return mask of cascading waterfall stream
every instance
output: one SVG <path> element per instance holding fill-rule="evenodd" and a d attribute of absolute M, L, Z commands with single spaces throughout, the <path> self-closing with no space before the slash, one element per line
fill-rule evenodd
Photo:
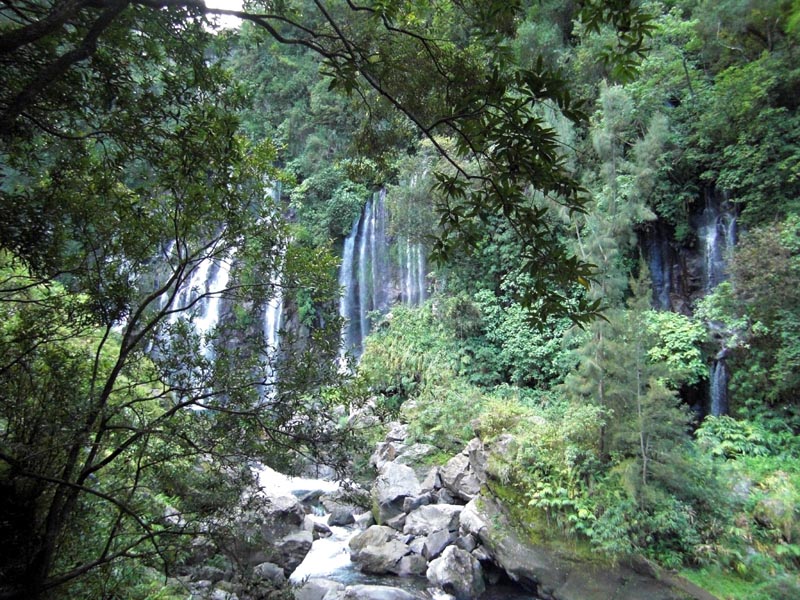
<path fill-rule="evenodd" d="M 170 308 L 174 311 L 169 316 L 169 323 L 174 323 L 183 318 L 187 318 L 191 321 L 196 332 L 201 337 L 202 351 L 206 357 L 213 358 L 213 348 L 208 337 L 220 320 L 223 293 L 228 287 L 232 265 L 236 254 L 235 248 L 223 257 L 206 257 L 195 266 L 186 282 L 178 291 Z M 167 301 L 166 297 L 161 301 L 162 305 Z"/>
<path fill-rule="evenodd" d="M 264 318 L 263 331 L 266 344 L 266 351 L 270 364 L 265 383 L 267 388 L 273 387 L 277 382 L 277 371 L 275 363 L 278 355 L 280 344 L 280 330 L 282 325 L 284 304 L 283 303 L 283 295 L 281 287 L 281 272 L 279 271 L 274 274 L 270 283 L 273 291 L 273 295 L 267 303 L 264 313 Z"/>
<path fill-rule="evenodd" d="M 706 194 L 706 203 L 699 222 L 697 233 L 703 260 L 703 292 L 708 295 L 713 289 L 727 278 L 728 258 L 736 242 L 737 231 L 736 214 L 724 194 L 712 191 Z M 729 408 L 728 388 L 729 372 L 724 358 L 726 352 L 724 347 L 711 364 L 709 379 L 709 396 L 708 413 L 714 416 L 727 415 Z"/>
<path fill-rule="evenodd" d="M 386 313 L 392 304 L 398 302 L 414 305 L 424 302 L 427 292 L 425 250 L 421 243 L 412 243 L 406 238 L 392 241 L 387 234 L 387 222 L 389 217 L 385 201 L 385 189 L 373 195 L 367 202 L 359 219 L 354 223 L 349 235 L 344 241 L 342 259 L 338 280 L 343 292 L 339 304 L 339 314 L 345 321 L 342 331 L 342 351 L 352 353 L 357 359 L 363 351 L 363 343 L 371 328 L 369 313 L 373 311 Z M 393 263 L 389 258 L 393 253 L 397 260 Z"/>
<path fill-rule="evenodd" d="M 707 193 L 706 204 L 699 221 L 697 233 L 703 258 L 703 289 L 706 294 L 727 278 L 727 262 L 728 256 L 736 241 L 736 215 L 725 198 L 719 198 L 717 194 Z"/>
<path fill-rule="evenodd" d="M 713 416 L 719 416 L 728 414 L 729 410 L 728 401 L 728 391 L 729 373 L 724 358 L 717 358 L 712 365 L 710 375 L 710 414 Z"/>

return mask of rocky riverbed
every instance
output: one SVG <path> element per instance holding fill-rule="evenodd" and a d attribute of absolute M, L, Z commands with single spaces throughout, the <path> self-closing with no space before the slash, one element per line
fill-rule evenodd
<path fill-rule="evenodd" d="M 436 450 L 426 445 L 408 443 L 405 426 L 395 423 L 370 459 L 378 474 L 369 491 L 318 480 L 292 480 L 263 469 L 259 489 L 243 502 L 243 509 L 228 523 L 215 524 L 215 556 L 222 554 L 226 568 L 214 567 L 212 562 L 200 560 L 186 574 L 192 600 L 252 600 L 287 598 L 298 600 L 455 600 L 489 599 L 594 600 L 714 600 L 707 593 L 641 559 L 613 565 L 526 541 L 491 491 L 493 480 L 487 468 L 492 453 L 502 453 L 513 440 L 501 438 L 488 447 L 476 438 L 443 466 L 425 467 L 425 458 Z"/>

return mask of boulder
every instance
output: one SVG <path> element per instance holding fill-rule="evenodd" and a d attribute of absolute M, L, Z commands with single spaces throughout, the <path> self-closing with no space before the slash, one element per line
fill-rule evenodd
<path fill-rule="evenodd" d="M 273 540 L 279 540 L 303 530 L 306 514 L 302 505 L 294 496 L 277 494 L 271 495 L 262 490 L 244 499 L 242 509 L 228 521 L 216 523 L 210 527 L 210 533 L 224 551 L 233 564 L 253 566 L 266 561 L 277 562 L 274 558 L 278 551 Z"/>
<path fill-rule="evenodd" d="M 253 574 L 254 578 L 270 583 L 273 587 L 278 588 L 283 586 L 286 581 L 284 570 L 279 566 L 270 562 L 266 562 L 258 565 L 253 569 Z"/>
<path fill-rule="evenodd" d="M 427 463 L 427 459 L 439 451 L 434 445 L 420 443 L 416 443 L 398 448 L 398 456 L 394 459 L 397 463 L 407 465 L 413 468 L 419 477 L 424 478 L 430 469 Z"/>
<path fill-rule="evenodd" d="M 422 551 L 422 555 L 429 561 L 434 559 L 441 555 L 445 548 L 456 540 L 457 536 L 456 532 L 443 529 L 431 533 L 425 537 Z"/>
<path fill-rule="evenodd" d="M 466 501 L 470 500 L 479 494 L 482 482 L 478 478 L 471 468 L 469 455 L 462 453 L 455 456 L 446 463 L 439 471 L 442 481 L 442 485 L 456 497 Z"/>
<path fill-rule="evenodd" d="M 365 573 L 376 574 L 399 574 L 402 569 L 399 563 L 403 557 L 411 553 L 410 547 L 400 540 L 394 539 L 383 544 L 367 546 L 363 548 L 355 555 L 351 555 L 351 559 L 358 564 L 360 570 Z"/>
<path fill-rule="evenodd" d="M 331 529 L 326 524 L 313 519 L 310 515 L 306 515 L 304 522 L 303 529 L 311 532 L 314 540 L 321 538 L 331 537 L 332 533 Z"/>
<path fill-rule="evenodd" d="M 328 519 L 328 525 L 333 526 L 346 526 L 355 523 L 354 511 L 353 508 L 344 506 L 336 506 L 330 513 Z"/>
<path fill-rule="evenodd" d="M 418 596 L 399 588 L 394 587 L 370 585 L 353 585 L 346 588 L 343 596 L 343 600 L 420 600 L 423 596 Z"/>
<path fill-rule="evenodd" d="M 403 442 L 408 438 L 408 425 L 397 421 L 394 421 L 388 424 L 389 430 L 385 437 L 386 441 Z"/>
<path fill-rule="evenodd" d="M 338 582 L 325 579 L 310 579 L 301 586 L 293 591 L 295 600 L 322 600 L 333 595 L 337 592 L 343 592 L 345 586 Z"/>
<path fill-rule="evenodd" d="M 386 441 L 377 444 L 375 450 L 369 460 L 369 464 L 379 471 L 386 463 L 391 462 L 398 458 L 404 447 L 402 443 L 398 442 Z"/>
<path fill-rule="evenodd" d="M 436 466 L 429 469 L 429 470 L 422 480 L 421 485 L 424 492 L 430 492 L 440 489 L 442 484 L 438 466 L 437 468 Z"/>
<path fill-rule="evenodd" d="M 486 590 L 480 563 L 469 553 L 454 546 L 448 546 L 440 557 L 430 563 L 426 575 L 429 581 L 449 594 L 453 595 L 458 600 L 472 600 L 480 596 Z"/>
<path fill-rule="evenodd" d="M 430 492 L 426 492 L 416 497 L 405 497 L 403 504 L 403 512 L 409 513 L 417 509 L 422 506 L 427 505 L 432 503 L 434 499 L 432 494 Z"/>
<path fill-rule="evenodd" d="M 428 561 L 421 555 L 412 553 L 401 558 L 398 564 L 398 575 L 403 576 L 424 576 L 428 566 Z"/>
<path fill-rule="evenodd" d="M 275 551 L 270 558 L 272 562 L 283 568 L 285 576 L 288 577 L 301 563 L 310 550 L 313 542 L 313 537 L 311 532 L 307 531 L 300 531 L 288 535 L 282 538 L 275 546 Z"/>
<path fill-rule="evenodd" d="M 470 534 L 460 536 L 456 541 L 455 544 L 468 552 L 472 552 L 477 546 L 477 541 L 474 535 Z"/>
<path fill-rule="evenodd" d="M 643 569 L 624 563 L 613 565 L 588 560 L 541 545 L 533 546 L 522 542 L 499 504 L 494 499 L 479 497 L 468 503 L 462 512 L 460 520 L 462 535 L 472 534 L 482 544 L 473 551 L 473 556 L 480 552 L 504 571 L 513 580 L 542 597 L 557 600 L 604 600 L 611 598 L 618 600 L 681 600 L 710 598 L 690 584 L 662 572 L 657 579 Z"/>
<path fill-rule="evenodd" d="M 405 465 L 389 462 L 382 467 L 373 487 L 373 499 L 377 508 L 376 521 L 382 523 L 402 513 L 403 501 L 408 497 L 415 497 L 421 495 L 421 487 L 414 470 Z"/>
<path fill-rule="evenodd" d="M 403 531 L 403 530 L 407 516 L 404 512 L 386 521 L 385 525 L 397 531 Z"/>
<path fill-rule="evenodd" d="M 356 554 L 366 547 L 369 546 L 384 544 L 393 539 L 397 539 L 397 532 L 387 526 L 373 525 L 368 528 L 364 531 L 357 534 L 350 539 L 349 544 L 351 555 Z"/>
<path fill-rule="evenodd" d="M 464 507 L 459 505 L 437 504 L 423 506 L 407 515 L 403 532 L 409 534 L 418 536 L 425 535 L 441 530 L 454 531 L 458 530 L 459 526 L 459 517 Z"/>
<path fill-rule="evenodd" d="M 375 524 L 374 518 L 371 512 L 365 512 L 363 513 L 354 515 L 355 525 L 360 529 L 366 529 L 370 526 Z"/>
<path fill-rule="evenodd" d="M 399 539 L 397 532 L 386 526 L 379 526 L 375 525 L 356 535 L 350 540 L 351 560 L 357 564 L 362 572 L 376 574 L 398 574 L 401 569 L 399 563 L 402 558 L 412 552 L 409 546 Z"/>

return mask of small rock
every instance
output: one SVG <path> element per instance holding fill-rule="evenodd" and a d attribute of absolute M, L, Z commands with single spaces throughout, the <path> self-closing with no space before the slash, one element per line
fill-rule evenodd
<path fill-rule="evenodd" d="M 422 555 L 429 561 L 433 560 L 441 555 L 446 547 L 456 540 L 457 535 L 454 531 L 442 530 L 430 533 L 425 539 Z"/>
<path fill-rule="evenodd" d="M 423 506 L 408 515 L 407 516 L 403 531 L 407 534 L 420 535 L 428 535 L 433 532 L 439 530 L 456 531 L 459 527 L 459 517 L 464 507 L 459 505 L 434 504 Z"/>
<path fill-rule="evenodd" d="M 409 513 L 422 506 L 427 505 L 432 503 L 433 497 L 431 493 L 427 492 L 418 496 L 405 498 L 403 504 L 403 510 L 405 513 Z"/>
<path fill-rule="evenodd" d="M 283 569 L 274 563 L 267 562 L 257 565 L 253 570 L 253 576 L 261 580 L 267 581 L 275 587 L 280 587 L 284 585 L 286 581 L 285 575 Z"/>

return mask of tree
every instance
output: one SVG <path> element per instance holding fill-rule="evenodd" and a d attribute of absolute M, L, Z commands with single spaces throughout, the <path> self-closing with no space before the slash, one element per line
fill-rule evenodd
<path fill-rule="evenodd" d="M 280 387 L 274 390 L 274 356 L 267 352 L 257 309 L 248 320 L 228 319 L 215 330 L 197 332 L 192 325 L 209 301 L 260 307 L 274 294 L 276 271 L 287 291 L 303 287 L 317 306 L 332 301 L 337 291 L 330 254 L 287 247 L 287 235 L 266 182 L 276 178 L 274 149 L 267 143 L 252 145 L 237 134 L 239 95 L 224 72 L 205 55 L 211 36 L 182 12 L 79 2 L 57 7 L 39 20 L 41 5 L 4 6 L 3 48 L 2 135 L 0 294 L 0 482 L 3 514 L 0 597 L 35 598 L 47 596 L 98 597 L 100 587 L 124 589 L 145 565 L 169 573 L 186 542 L 201 532 L 203 520 L 228 509 L 250 477 L 245 466 L 254 458 L 280 465 L 317 448 L 347 452 L 347 434 L 337 429 L 327 384 L 334 381 L 339 322 L 313 328 L 314 349 L 286 344 Z M 197 271 L 230 267 L 230 283 L 218 289 L 198 289 L 181 297 Z M 76 55 L 47 34 L 56 31 L 66 45 L 77 35 Z M 60 10 L 79 10 L 64 17 Z"/>
<path fill-rule="evenodd" d="M 321 56 L 332 87 L 363 95 L 367 88 L 409 118 L 455 168 L 455 175 L 439 174 L 441 234 L 433 253 L 442 258 L 456 245 L 476 242 L 464 221 L 500 213 L 528 244 L 526 262 L 543 312 L 565 312 L 578 320 L 590 318 L 598 307 L 584 300 L 569 304 L 550 284 L 562 287 L 590 274 L 591 267 L 568 253 L 547 225 L 545 210 L 526 201 L 525 190 L 531 183 L 573 212 L 585 209 L 581 189 L 565 167 L 556 136 L 540 117 L 539 104 L 551 103 L 572 120 L 582 119 L 579 103 L 574 102 L 562 77 L 539 62 L 534 70 L 516 69 L 504 39 L 513 33 L 522 2 L 384 2 L 364 3 L 298 0 L 273 6 L 254 3 L 252 12 L 211 9 L 198 0 L 140 0 L 135 2 L 87 1 L 41 5 L 9 4 L 2 10 L 7 18 L 0 43 L 8 84 L 0 103 L 4 131 L 55 127 L 51 116 L 59 98 L 69 98 L 73 109 L 85 104 L 94 109 L 117 102 L 120 79 L 110 71 L 132 51 L 141 65 L 149 60 L 148 35 L 130 36 L 125 32 L 150 30 L 147 21 L 157 21 L 173 33 L 171 44 L 176 53 L 187 28 L 196 28 L 199 15 L 237 15 L 260 28 L 279 43 L 304 46 Z M 589 32 L 609 22 L 618 34 L 605 56 L 609 61 L 616 55 L 628 71 L 634 57 L 643 52 L 645 38 L 651 30 L 650 17 L 626 1 L 608 4 L 587 0 L 579 13 Z M 68 93 L 85 81 L 105 82 L 106 96 L 94 99 Z M 437 144 L 437 133 L 455 138 L 455 153 L 449 153 Z M 460 164 L 464 157 L 474 160 L 478 169 L 469 172 Z"/>

